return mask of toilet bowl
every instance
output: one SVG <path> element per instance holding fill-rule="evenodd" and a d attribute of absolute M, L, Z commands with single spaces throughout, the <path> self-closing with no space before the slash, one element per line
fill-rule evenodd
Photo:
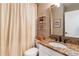
<path fill-rule="evenodd" d="M 34 47 L 32 48 L 31 48 L 24 52 L 24 56 L 37 56 L 38 53 L 38 49 Z"/>

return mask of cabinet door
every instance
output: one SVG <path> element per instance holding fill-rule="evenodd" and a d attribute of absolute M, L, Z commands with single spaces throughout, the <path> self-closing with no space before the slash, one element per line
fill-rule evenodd
<path fill-rule="evenodd" d="M 64 56 L 64 55 L 55 51 L 44 46 L 40 44 L 39 45 L 39 55 L 42 55 L 43 54 L 47 56 L 47 55 L 50 56 Z"/>
<path fill-rule="evenodd" d="M 44 52 L 45 51 L 40 51 L 39 54 L 39 56 L 48 56 L 50 55 Z"/>

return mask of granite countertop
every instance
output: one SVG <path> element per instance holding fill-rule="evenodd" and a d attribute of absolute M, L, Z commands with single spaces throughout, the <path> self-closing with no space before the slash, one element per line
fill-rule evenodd
<path fill-rule="evenodd" d="M 41 44 L 49 48 L 62 54 L 66 56 L 79 56 L 79 52 L 71 49 L 67 47 L 68 48 L 57 48 L 50 45 L 49 46 L 49 42 L 52 42 L 52 40 L 43 40 L 39 41 L 41 40 L 36 40 L 36 42 Z"/>

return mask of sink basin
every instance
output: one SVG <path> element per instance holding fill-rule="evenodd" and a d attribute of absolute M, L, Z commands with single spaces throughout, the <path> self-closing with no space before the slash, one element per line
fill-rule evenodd
<path fill-rule="evenodd" d="M 68 48 L 66 46 L 60 43 L 54 42 L 49 42 L 49 46 L 50 45 L 57 48 Z"/>

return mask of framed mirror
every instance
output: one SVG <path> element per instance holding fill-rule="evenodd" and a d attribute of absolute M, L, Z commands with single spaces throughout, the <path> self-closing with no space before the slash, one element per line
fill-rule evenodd
<path fill-rule="evenodd" d="M 64 32 L 65 36 L 70 37 L 72 37 L 79 38 L 79 3 L 65 3 L 63 4 L 64 6 L 64 16 L 65 24 L 64 29 L 65 27 L 64 31 L 65 29 L 65 34 Z"/>

